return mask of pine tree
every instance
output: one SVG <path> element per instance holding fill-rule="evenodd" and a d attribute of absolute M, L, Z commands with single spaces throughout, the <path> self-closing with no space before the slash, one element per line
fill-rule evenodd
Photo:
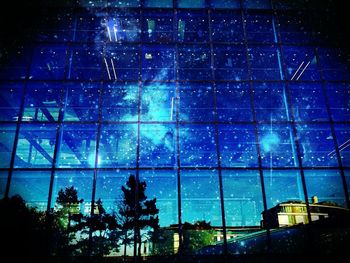
<path fill-rule="evenodd" d="M 141 182 L 133 175 L 131 175 L 126 183 L 126 186 L 122 186 L 122 190 L 123 194 L 122 198 L 122 203 L 123 209 L 119 209 L 119 213 L 122 218 L 127 218 L 122 226 L 122 229 L 127 232 L 129 231 L 133 231 L 134 237 L 134 257 L 141 255 L 141 242 L 142 244 L 141 230 L 148 228 L 155 230 L 159 229 L 159 220 L 158 215 L 159 211 L 156 206 L 156 198 L 147 201 L 147 196 L 145 195 L 146 187 L 147 187 L 146 182 Z"/>

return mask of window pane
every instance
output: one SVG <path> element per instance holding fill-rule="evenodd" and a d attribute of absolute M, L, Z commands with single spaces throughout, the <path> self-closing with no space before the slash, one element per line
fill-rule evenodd
<path fill-rule="evenodd" d="M 30 76 L 35 79 L 52 79 L 59 80 L 64 78 L 66 57 L 66 45 L 61 45 L 56 44 L 54 45 L 38 45 L 34 50 L 30 71 Z"/>
<path fill-rule="evenodd" d="M 328 100 L 332 118 L 335 121 L 350 121 L 350 85 L 346 83 L 327 83 L 327 88 Z"/>
<path fill-rule="evenodd" d="M 140 5 L 140 0 L 108 0 L 108 6 L 113 7 L 139 7 Z"/>
<path fill-rule="evenodd" d="M 342 166 L 350 167 L 350 125 L 335 124 L 334 127 L 337 140 L 338 147 L 342 162 Z M 328 156 L 335 159 L 336 157 L 336 153 L 333 149 L 333 151 L 331 151 L 326 155 Z"/>
<path fill-rule="evenodd" d="M 205 6 L 205 0 L 198 0 L 194 1 L 188 0 L 177 0 L 178 4 L 178 7 L 181 8 L 204 8 Z"/>
<path fill-rule="evenodd" d="M 73 187 L 77 190 L 78 198 L 85 200 L 81 203 L 79 208 L 81 213 L 85 214 L 89 214 L 91 211 L 92 189 L 93 175 L 93 171 L 56 171 L 53 186 L 52 200 L 51 204 L 54 206 L 57 206 L 56 200 L 57 200 L 59 190 L 64 190 L 69 187 Z"/>
<path fill-rule="evenodd" d="M 75 17 L 70 13 L 64 13 L 59 11 L 57 14 L 53 14 L 41 15 L 37 31 L 38 33 L 35 40 L 42 41 L 59 41 L 66 42 L 72 40 L 73 32 L 73 26 L 75 21 Z"/>
<path fill-rule="evenodd" d="M 224 167 L 257 167 L 257 157 L 256 144 L 255 131 L 253 126 L 249 125 L 219 125 L 219 135 L 221 159 L 221 165 Z"/>
<path fill-rule="evenodd" d="M 290 119 L 288 108 L 287 95 L 284 84 L 266 83 L 254 83 L 254 89 L 255 109 L 256 119 L 259 121 L 284 121 Z"/>
<path fill-rule="evenodd" d="M 22 124 L 20 128 L 19 135 L 16 152 L 15 167 L 48 167 L 48 168 L 52 166 L 54 150 L 55 146 L 57 125 L 49 124 Z"/>
<path fill-rule="evenodd" d="M 83 80 L 101 80 L 102 57 L 102 53 L 101 49 L 98 44 L 93 46 L 86 44 L 82 44 L 78 46 L 72 46 L 69 55 L 68 75 L 68 79 Z"/>
<path fill-rule="evenodd" d="M 96 141 L 96 125 L 63 125 L 61 129 L 62 134 L 58 159 L 58 167 L 94 167 L 95 163 L 95 159 L 96 151 L 95 153 Z"/>
<path fill-rule="evenodd" d="M 104 207 L 108 213 L 114 213 L 112 212 L 118 213 L 121 200 L 123 192 L 122 193 L 121 186 L 125 185 L 130 175 L 133 174 L 135 175 L 135 171 L 129 170 L 121 170 L 117 170 L 107 171 L 99 171 L 97 175 L 96 186 L 96 200 L 101 199 Z"/>
<path fill-rule="evenodd" d="M 252 114 L 250 93 L 249 86 L 243 83 L 225 83 L 227 84 L 220 83 L 216 83 L 216 99 L 218 119 L 221 121 L 228 121 L 232 122 L 241 121 L 252 121 Z"/>
<path fill-rule="evenodd" d="M 292 201 L 300 201 L 305 202 L 305 198 L 304 196 L 301 178 L 299 171 L 284 171 L 274 170 L 269 170 L 263 171 L 267 203 L 268 208 L 273 207 L 283 202 Z"/>
<path fill-rule="evenodd" d="M 209 39 L 209 34 L 208 17 L 205 12 L 195 11 L 179 11 L 177 14 L 177 21 L 178 33 L 177 38 L 179 42 L 207 42 Z M 194 3 L 198 2 L 190 1 Z"/>
<path fill-rule="evenodd" d="M 141 121 L 159 121 L 168 122 L 176 120 L 176 100 L 175 85 L 171 83 L 158 83 L 155 82 L 146 84 L 142 87 L 141 104 Z"/>
<path fill-rule="evenodd" d="M 110 42 L 136 42 L 140 41 L 140 35 L 141 31 L 140 22 L 140 15 L 138 11 L 134 11 L 130 14 L 127 12 L 112 12 L 108 14 L 108 19 L 105 24 L 106 28 L 105 32 L 106 38 L 104 38 Z"/>
<path fill-rule="evenodd" d="M 214 45 L 214 56 L 215 78 L 217 80 L 232 80 L 239 81 L 248 79 L 247 69 L 246 54 L 246 49 L 242 46 Z"/>
<path fill-rule="evenodd" d="M 159 12 L 158 10 L 156 11 L 145 11 L 143 14 L 143 20 L 142 37 L 145 42 L 172 42 L 174 38 L 174 24 L 173 26 L 174 20 L 174 15 L 172 11 L 163 11 Z M 158 1 L 165 5 L 167 1 Z M 172 0 L 170 0 L 171 4 L 172 6 Z"/>
<path fill-rule="evenodd" d="M 0 171 L 0 198 L 2 199 L 4 197 L 5 193 L 6 185 L 7 185 L 8 171 Z"/>
<path fill-rule="evenodd" d="M 63 89 L 61 85 L 54 83 L 33 83 L 27 84 L 24 105 L 23 121 L 46 121 L 53 122 L 58 120 L 59 114 L 62 107 L 63 101 Z"/>
<path fill-rule="evenodd" d="M 187 45 L 185 46 L 179 46 L 178 50 L 179 54 L 179 80 L 203 80 L 212 79 L 212 71 L 211 66 L 210 51 L 209 46 L 205 45 L 198 45 L 194 46 Z"/>
<path fill-rule="evenodd" d="M 142 124 L 140 128 L 140 165 L 152 167 L 153 166 L 175 166 L 176 162 L 175 155 L 176 136 L 175 125 L 153 124 Z"/>
<path fill-rule="evenodd" d="M 244 0 L 243 3 L 244 8 L 257 9 L 272 9 L 271 4 L 271 0 Z"/>
<path fill-rule="evenodd" d="M 260 146 L 262 162 L 263 167 L 284 167 L 297 166 L 297 158 L 296 151 L 294 145 L 294 141 L 291 128 L 287 125 L 280 125 L 273 124 L 269 125 L 261 125 L 259 128 L 259 134 Z"/>
<path fill-rule="evenodd" d="M 20 83 L 0 83 L 0 121 L 17 121 L 19 115 L 21 103 L 23 92 L 23 85 Z"/>
<path fill-rule="evenodd" d="M 103 125 L 101 128 L 101 134 L 99 148 L 99 156 L 98 167 L 134 167 L 136 164 L 136 152 L 137 130 L 137 124 L 123 124 L 121 125 Z"/>
<path fill-rule="evenodd" d="M 295 120 L 300 121 L 328 121 L 329 119 L 327 109 L 323 92 L 322 84 L 312 83 L 306 83 L 294 84 L 294 83 L 289 85 L 291 93 L 291 100 L 293 105 L 294 115 Z"/>
<path fill-rule="evenodd" d="M 177 184 L 176 171 L 140 171 L 140 181 L 145 181 L 147 185 L 146 190 L 146 196 L 150 199 L 157 198 L 156 205 L 159 210 L 159 222 L 161 227 L 168 227 L 173 224 L 178 224 L 177 190 Z"/>
<path fill-rule="evenodd" d="M 140 63 L 140 57 L 139 46 L 135 45 L 129 45 L 125 44 L 121 45 L 107 45 L 102 69 L 103 75 L 103 80 L 113 80 L 111 81 L 120 80 L 138 80 L 140 77 L 140 69 L 139 71 Z"/>
<path fill-rule="evenodd" d="M 239 42 L 243 41 L 243 35 L 244 37 L 242 19 L 241 13 L 237 12 L 215 11 L 211 15 L 212 36 L 212 40 L 216 42 Z"/>
<path fill-rule="evenodd" d="M 8 125 L 2 124 L 0 127 L 0 157 L 1 155 L 0 162 L 0 168 L 9 168 L 10 166 L 12 151 L 13 151 L 14 141 L 16 129 L 16 125 Z"/>
<path fill-rule="evenodd" d="M 213 121 L 215 112 L 214 111 L 214 93 L 213 89 L 210 84 L 185 83 L 181 83 L 179 89 L 180 89 L 179 94 L 180 98 L 179 99 L 180 109 L 179 107 L 181 121 L 191 121 L 198 122 Z"/>
<path fill-rule="evenodd" d="M 142 80 L 160 80 L 164 81 L 169 80 L 173 80 L 175 76 L 174 64 L 175 56 L 175 50 L 174 46 L 166 45 L 144 45 L 142 49 Z"/>
<path fill-rule="evenodd" d="M 318 70 L 316 56 L 313 48 L 300 47 L 296 47 L 284 46 L 283 49 L 284 61 L 286 65 L 287 79 L 296 81 L 301 80 L 299 81 L 308 80 L 319 80 L 320 76 Z"/>
<path fill-rule="evenodd" d="M 180 128 L 180 157 L 182 166 L 190 166 L 194 167 L 201 166 L 216 166 L 217 164 L 216 146 L 215 139 L 215 131 L 213 126 L 205 125 L 181 125 Z"/>
<path fill-rule="evenodd" d="M 145 7 L 149 7 L 166 8 L 172 8 L 173 6 L 173 0 L 145 0 Z"/>
<path fill-rule="evenodd" d="M 97 120 L 98 116 L 99 106 L 99 96 L 100 92 L 99 88 L 99 84 L 87 83 L 73 83 L 67 85 L 67 99 L 65 107 L 64 121 L 92 121 Z"/>
<path fill-rule="evenodd" d="M 100 14 L 97 16 L 93 14 L 87 13 L 76 14 L 76 22 L 75 20 L 76 25 L 74 30 L 73 39 L 74 41 L 91 42 L 100 41 L 104 40 L 103 33 L 104 33 L 103 26 L 103 19 L 104 15 Z M 94 3 L 96 2 L 95 0 Z"/>
<path fill-rule="evenodd" d="M 334 142 L 329 125 L 304 124 L 306 125 L 298 125 L 299 142 L 301 146 L 301 157 L 303 160 L 303 165 L 311 167 L 314 166 L 337 166 L 338 164 L 336 155 L 331 155 L 334 151 Z"/>
<path fill-rule="evenodd" d="M 0 51 L 2 55 L 0 58 L 0 79 L 24 79 L 27 75 L 28 67 L 31 60 L 32 52 L 31 48 L 26 48 L 22 46 L 13 46 L 9 49 L 1 47 Z"/>
<path fill-rule="evenodd" d="M 247 41 L 249 42 L 268 43 L 272 43 L 276 42 L 274 31 L 273 22 L 273 15 L 271 14 L 262 14 L 258 12 L 249 11 L 245 17 L 246 24 L 245 24 L 247 35 Z"/>
<path fill-rule="evenodd" d="M 239 9 L 241 7 L 240 2 L 239 0 L 211 0 L 211 6 L 215 8 L 226 8 Z"/>
<path fill-rule="evenodd" d="M 212 226 L 221 226 L 222 224 L 220 200 L 218 177 L 218 172 L 215 170 L 207 171 L 204 170 L 200 171 L 181 171 L 181 182 L 182 214 L 183 222 L 193 223 L 204 220 L 211 223 Z"/>
<path fill-rule="evenodd" d="M 38 209 L 43 211 L 47 209 L 48 194 L 49 190 L 49 185 L 51 173 L 50 171 L 46 172 L 42 171 L 14 171 L 12 175 L 11 184 L 10 189 L 9 196 L 20 195 L 30 207 L 37 207 Z"/>
<path fill-rule="evenodd" d="M 278 59 L 279 61 L 279 50 L 272 46 L 264 46 L 262 47 L 254 47 L 248 48 L 248 54 L 252 76 L 252 80 L 277 80 L 281 79 L 279 64 Z"/>
<path fill-rule="evenodd" d="M 338 205 L 342 206 L 346 206 L 345 201 L 345 197 L 340 172 L 335 170 L 320 170 L 316 171 L 305 171 L 305 178 L 309 197 L 317 196 L 319 203 L 326 202 L 333 202 Z"/>
<path fill-rule="evenodd" d="M 316 48 L 319 56 L 319 63 L 323 71 L 323 75 L 326 80 L 350 80 L 350 53 L 348 49 L 330 48 Z"/>
<path fill-rule="evenodd" d="M 103 91 L 102 104 L 102 119 L 105 121 L 137 121 L 138 117 L 138 98 L 139 88 L 137 83 L 121 83 L 123 84 L 116 83 L 111 84 L 105 84 Z"/>
<path fill-rule="evenodd" d="M 225 207 L 226 226 L 260 226 L 261 214 L 263 210 L 262 190 L 261 189 L 259 171 L 222 171 L 223 183 L 223 187 Z"/>

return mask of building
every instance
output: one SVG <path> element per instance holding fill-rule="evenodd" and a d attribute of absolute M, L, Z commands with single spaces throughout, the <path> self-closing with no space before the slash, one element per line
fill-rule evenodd
<path fill-rule="evenodd" d="M 221 230 L 220 240 L 226 246 L 233 228 L 253 227 L 259 232 L 262 212 L 274 211 L 299 207 L 305 213 L 303 206 L 283 204 L 289 200 L 307 201 L 311 196 L 318 196 L 320 202 L 334 202 L 344 208 L 349 208 L 350 164 L 350 71 L 347 27 L 340 23 L 347 17 L 341 4 L 331 0 L 297 0 L 110 0 L 82 1 L 56 0 L 15 4 L 7 11 L 18 18 L 12 24 L 2 17 L 0 56 L 0 197 L 20 194 L 30 206 L 35 206 L 44 211 L 54 208 L 59 190 L 74 185 L 80 198 L 84 200 L 79 210 L 89 215 L 93 203 L 100 198 L 109 213 L 117 212 L 122 188 L 131 174 L 147 183 L 146 195 L 150 198 L 156 198 L 161 228 L 178 225 L 179 243 L 183 242 L 182 224 L 205 221 Z M 296 222 L 306 222 L 304 218 L 294 217 Z"/>

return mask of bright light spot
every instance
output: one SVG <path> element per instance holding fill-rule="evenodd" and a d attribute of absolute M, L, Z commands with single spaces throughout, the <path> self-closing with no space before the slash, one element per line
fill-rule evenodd
<path fill-rule="evenodd" d="M 94 167 L 95 165 L 95 156 L 96 155 L 92 154 L 88 157 L 88 164 L 90 167 Z M 99 155 L 97 162 L 99 164 L 101 164 L 101 159 Z"/>
<path fill-rule="evenodd" d="M 277 148 L 280 141 L 280 140 L 279 136 L 275 133 L 268 133 L 262 137 L 261 142 L 262 149 L 264 152 L 268 152 L 272 151 Z"/>

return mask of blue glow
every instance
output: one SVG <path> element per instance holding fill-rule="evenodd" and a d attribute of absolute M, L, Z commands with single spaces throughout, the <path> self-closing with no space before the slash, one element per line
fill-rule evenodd
<path fill-rule="evenodd" d="M 272 132 L 267 134 L 262 137 L 261 142 L 262 150 L 265 152 L 273 152 L 278 146 L 280 142 L 280 140 L 279 136 L 275 133 Z"/>

